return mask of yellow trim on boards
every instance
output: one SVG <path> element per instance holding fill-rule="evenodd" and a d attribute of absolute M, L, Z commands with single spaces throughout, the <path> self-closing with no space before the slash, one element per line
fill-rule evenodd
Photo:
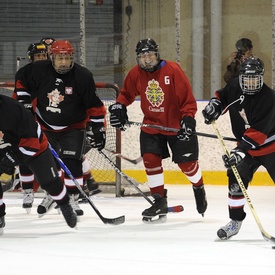
<path fill-rule="evenodd" d="M 204 181 L 205 184 L 216 185 L 227 185 L 227 180 L 226 171 L 202 171 L 203 175 Z M 189 184 L 189 182 L 184 174 L 180 171 L 164 171 L 165 183 L 170 184 Z M 256 172 L 251 183 L 253 185 L 266 186 L 270 186 L 274 185 L 274 184 L 267 172 Z M 123 170 L 123 171 L 126 175 L 131 177 L 142 183 L 147 182 L 146 175 L 144 171 L 145 170 Z"/>

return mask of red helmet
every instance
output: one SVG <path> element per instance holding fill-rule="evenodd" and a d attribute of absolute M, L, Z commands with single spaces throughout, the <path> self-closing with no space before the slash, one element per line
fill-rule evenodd
<path fill-rule="evenodd" d="M 57 54 L 74 54 L 74 49 L 68 40 L 55 40 L 51 46 L 50 53 L 50 55 Z"/>
<path fill-rule="evenodd" d="M 53 43 L 50 50 L 50 55 L 52 62 L 52 64 L 57 73 L 61 74 L 65 74 L 69 72 L 72 68 L 74 65 L 74 49 L 68 40 L 57 40 L 53 42 Z M 64 61 L 66 57 L 69 57 L 70 63 L 68 64 L 60 64 L 59 60 L 63 58 Z"/>

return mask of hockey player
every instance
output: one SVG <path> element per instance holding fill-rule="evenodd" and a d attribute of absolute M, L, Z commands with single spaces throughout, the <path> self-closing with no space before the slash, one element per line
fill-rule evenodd
<path fill-rule="evenodd" d="M 109 107 L 111 125 L 124 131 L 128 119 L 126 106 L 130 105 L 134 101 L 137 96 L 140 96 L 140 104 L 144 115 L 143 122 L 162 126 L 178 128 L 178 133 L 168 132 L 149 128 L 141 127 L 140 140 L 140 148 L 151 194 L 154 199 L 154 204 L 149 208 L 142 211 L 143 221 L 148 222 L 153 222 L 152 218 L 159 215 L 161 219 L 166 217 L 167 210 L 167 198 L 166 189 L 164 189 L 164 178 L 162 164 L 162 159 L 169 157 L 168 144 L 172 152 L 172 159 L 187 177 L 191 183 L 193 188 L 198 212 L 203 215 L 207 208 L 207 201 L 201 171 L 198 162 L 198 141 L 196 136 L 191 134 L 195 130 L 196 122 L 194 118 L 197 110 L 197 105 L 188 80 L 185 74 L 177 63 L 160 59 L 158 46 L 153 39 L 150 38 L 141 40 L 137 43 L 136 52 L 137 65 L 131 69 L 126 78 L 120 94 L 117 99 L 116 103 Z"/>
<path fill-rule="evenodd" d="M 0 236 L 3 235 L 3 229 L 5 226 L 5 213 L 6 215 L 5 209 L 5 205 L 3 201 L 3 192 L 2 185 L 0 182 Z"/>
<path fill-rule="evenodd" d="M 66 188 L 59 177 L 55 161 L 48 146 L 48 140 L 42 131 L 40 125 L 35 121 L 33 115 L 14 99 L 0 94 L 0 174 L 5 173 L 10 175 L 14 173 L 14 167 L 20 163 L 22 163 L 30 169 L 38 180 L 42 188 L 47 191 L 60 207 L 62 213 L 68 225 L 72 228 L 76 226 L 77 221 L 77 217 L 69 202 L 69 197 Z M 5 215 L 5 205 L 3 201 L 3 191 L 1 186 L 0 195 L 0 228 L 4 229 L 5 223 L 4 217 Z"/>
<path fill-rule="evenodd" d="M 220 239 L 225 240 L 238 233 L 246 216 L 244 209 L 245 199 L 233 172 L 231 166 L 235 165 L 240 175 L 246 189 L 255 172 L 261 165 L 265 167 L 271 178 L 275 183 L 275 96 L 274 91 L 263 82 L 264 68 L 263 62 L 259 59 L 254 57 L 250 57 L 244 60 L 240 68 L 240 73 L 239 78 L 235 78 L 223 88 L 216 92 L 216 97 L 212 98 L 203 111 L 203 115 L 205 119 L 205 123 L 209 124 L 217 119 L 225 110 L 229 110 L 230 119 L 232 131 L 238 141 L 237 147 L 231 150 L 229 158 L 223 155 L 223 160 L 227 169 L 228 183 L 228 205 L 230 222 L 218 230 L 217 234 Z"/>
<path fill-rule="evenodd" d="M 97 194 L 101 192 L 98 185 L 95 181 L 91 173 L 90 169 L 90 165 L 87 159 L 83 155 L 83 160 L 82 164 L 83 170 L 83 189 L 86 193 L 88 195 L 92 195 Z M 46 37 L 41 39 L 40 43 L 44 44 L 46 46 L 48 55 L 48 59 L 50 59 L 50 50 L 52 45 L 55 40 L 54 38 L 50 37 Z M 41 207 L 43 207 L 43 203 L 42 201 Z M 40 211 L 43 211 L 41 208 Z"/>
<path fill-rule="evenodd" d="M 31 43 L 27 49 L 27 53 L 29 64 L 26 65 L 18 70 L 15 76 L 15 89 L 12 97 L 16 99 L 24 104 L 24 99 L 29 96 L 26 88 L 22 84 L 21 79 L 27 75 L 30 68 L 31 64 L 37 61 L 43 60 L 47 60 L 47 51 L 46 46 L 40 43 Z M 23 203 L 22 208 L 26 209 L 27 213 L 30 213 L 34 199 L 34 185 L 38 183 L 35 182 L 34 176 L 31 170 L 22 163 L 19 167 L 19 173 L 23 196 Z M 32 112 L 32 104 L 25 104 L 24 107 Z"/>
<path fill-rule="evenodd" d="M 61 158 L 77 180 L 81 186 L 83 186 L 82 163 L 82 156 L 84 143 L 86 134 L 91 137 L 92 142 L 91 146 L 100 150 L 104 149 L 106 135 L 104 122 L 106 110 L 102 102 L 95 93 L 95 84 L 92 73 L 74 62 L 74 49 L 68 40 L 55 40 L 50 49 L 51 60 L 41 62 L 32 64 L 30 71 L 22 83 L 29 91 L 29 96 L 24 99 L 25 104 L 34 103 L 35 114 L 37 119 L 52 145 L 59 154 Z M 78 204 L 79 191 L 69 176 L 65 174 L 64 180 L 71 198 L 71 203 L 78 215 L 84 215 Z M 52 202 L 49 196 L 48 204 Z"/>
<path fill-rule="evenodd" d="M 55 40 L 54 38 L 50 37 L 44 37 L 46 38 L 42 38 L 40 41 L 40 43 L 41 43 L 46 46 L 47 50 L 47 58 L 50 59 L 50 52 L 51 46 Z"/>

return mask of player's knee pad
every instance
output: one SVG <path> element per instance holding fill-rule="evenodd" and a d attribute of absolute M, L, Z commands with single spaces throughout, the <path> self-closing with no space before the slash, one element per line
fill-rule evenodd
<path fill-rule="evenodd" d="M 31 169 L 34 174 L 36 179 L 43 189 L 43 185 L 45 185 L 53 181 L 57 178 L 58 178 L 58 172 L 55 161 L 49 148 L 48 147 L 45 151 L 38 156 L 34 158 L 29 159 L 29 161 L 25 164 Z"/>
<path fill-rule="evenodd" d="M 184 174 L 189 175 L 193 175 L 197 173 L 199 169 L 198 161 L 196 160 L 193 161 L 181 163 L 178 164 L 179 167 Z"/>
<path fill-rule="evenodd" d="M 146 170 L 146 174 L 149 175 L 159 174 L 163 172 L 162 163 L 162 158 L 160 155 L 149 153 L 145 153 L 143 156 L 143 162 Z"/>

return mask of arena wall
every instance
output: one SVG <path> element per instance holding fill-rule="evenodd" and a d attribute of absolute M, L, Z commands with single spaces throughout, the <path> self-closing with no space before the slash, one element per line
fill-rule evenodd
<path fill-rule="evenodd" d="M 200 155 L 199 162 L 204 178 L 204 183 L 209 184 L 222 185 L 227 184 L 226 170 L 224 167 L 222 159 L 223 151 L 218 139 L 199 136 L 199 145 Z M 135 159 L 140 156 L 139 135 L 139 127 L 132 126 L 122 133 L 122 154 L 132 159 Z M 188 184 L 188 181 L 185 176 L 180 171 L 177 165 L 171 161 L 171 157 L 167 159 L 163 160 L 163 164 L 165 179 L 165 183 L 176 184 Z M 136 165 L 130 163 L 122 159 L 122 168 L 125 173 L 130 176 L 141 182 L 146 182 L 146 175 L 144 171 L 144 167 L 142 162 Z M 198 111 L 196 116 L 197 124 L 196 132 L 215 134 L 213 126 L 204 124 L 204 120 L 201 112 L 207 103 L 207 101 L 198 101 Z M 233 137 L 228 114 L 225 114 L 218 119 L 216 123 L 221 135 L 225 137 Z M 254 185 L 273 185 L 273 183 L 265 169 L 259 168 L 254 177 L 252 183 Z M 129 119 L 131 121 L 142 122 L 142 113 L 140 109 L 140 101 L 138 100 L 131 105 L 127 107 Z M 236 146 L 236 143 L 231 141 L 224 141 L 229 151 Z"/>

